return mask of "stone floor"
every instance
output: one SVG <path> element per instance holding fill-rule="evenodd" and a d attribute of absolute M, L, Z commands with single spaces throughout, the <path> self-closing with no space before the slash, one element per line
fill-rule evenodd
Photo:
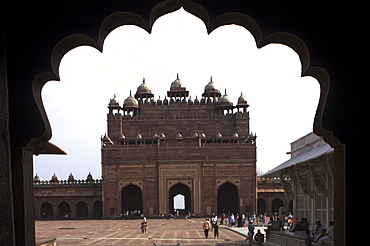
<path fill-rule="evenodd" d="M 202 227 L 203 219 L 148 219 L 148 233 L 142 234 L 140 230 L 140 224 L 141 220 L 67 220 L 45 221 L 36 221 L 36 238 L 57 238 L 57 246 L 68 245 L 156 245 L 183 245 L 218 245 L 227 246 L 248 245 L 243 234 L 238 233 L 223 226 L 220 226 L 219 233 L 219 239 L 214 239 L 211 231 L 208 239 L 205 239 Z"/>

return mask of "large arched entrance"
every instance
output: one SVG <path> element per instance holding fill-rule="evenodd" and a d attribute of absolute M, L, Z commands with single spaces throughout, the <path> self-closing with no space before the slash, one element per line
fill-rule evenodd
<path fill-rule="evenodd" d="M 173 186 L 172 186 L 169 192 L 169 211 L 170 213 L 174 213 L 175 208 L 174 205 L 174 200 L 175 196 L 179 195 L 179 194 L 184 196 L 185 213 L 192 211 L 191 202 L 191 194 L 190 190 L 186 185 L 179 183 Z"/>
<path fill-rule="evenodd" d="M 222 214 L 224 211 L 226 214 L 233 213 L 237 213 L 239 212 L 238 203 L 238 188 L 234 185 L 228 182 L 219 187 L 218 189 L 217 200 L 217 210 L 218 214 Z"/>
<path fill-rule="evenodd" d="M 127 215 L 135 215 L 141 213 L 143 210 L 143 205 L 142 192 L 141 190 L 138 186 L 131 184 L 123 188 L 121 194 L 122 214 Z"/>

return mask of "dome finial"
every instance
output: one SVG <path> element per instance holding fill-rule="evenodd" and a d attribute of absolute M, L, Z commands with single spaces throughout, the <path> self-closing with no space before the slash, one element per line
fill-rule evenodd
<path fill-rule="evenodd" d="M 210 82 L 214 82 L 212 80 L 212 75 L 210 78 Z"/>
<path fill-rule="evenodd" d="M 143 77 L 143 84 L 145 84 L 145 77 Z"/>
<path fill-rule="evenodd" d="M 132 94 L 130 89 L 130 97 L 132 97 Z M 225 90 L 226 90 L 226 89 L 225 88 Z"/>
<path fill-rule="evenodd" d="M 177 80 L 179 80 L 179 74 L 177 72 Z"/>

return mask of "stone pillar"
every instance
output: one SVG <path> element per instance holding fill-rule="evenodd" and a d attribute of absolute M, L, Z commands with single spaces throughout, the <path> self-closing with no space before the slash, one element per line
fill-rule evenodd
<path fill-rule="evenodd" d="M 335 228 L 334 245 L 346 245 L 346 194 L 346 150 L 345 146 L 346 145 L 342 144 L 334 148 L 334 166 L 335 164 L 334 171 L 334 216 Z"/>
<path fill-rule="evenodd" d="M 0 240 L 3 245 L 15 245 L 14 228 L 13 205 L 13 199 L 11 183 L 11 171 L 9 133 L 8 129 L 9 117 L 7 75 L 6 71 L 5 50 L 5 45 L 4 36 L 5 30 L 3 18 L 0 18 L 0 188 L 0 195 L 1 199 L 0 204 Z M 0 16 L 4 17 L 4 7 L 0 11 Z"/>
<path fill-rule="evenodd" d="M 16 245 L 25 245 L 30 246 L 35 245 L 35 237 L 34 214 L 34 203 L 33 180 L 33 152 L 25 148 L 19 147 L 20 148 L 14 147 L 11 150 L 11 159 L 13 196 L 14 212 L 14 223 L 15 231 Z"/>

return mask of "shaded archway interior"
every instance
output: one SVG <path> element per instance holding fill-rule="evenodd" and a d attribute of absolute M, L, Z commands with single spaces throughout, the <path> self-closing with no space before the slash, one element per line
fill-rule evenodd
<path fill-rule="evenodd" d="M 239 212 L 238 203 L 239 197 L 238 192 L 238 188 L 234 185 L 231 183 L 227 182 L 219 187 L 218 189 L 217 198 L 217 210 L 218 214 L 222 214 L 224 213 L 227 215 L 233 213 L 235 214 Z"/>
<path fill-rule="evenodd" d="M 140 212 L 138 211 L 143 211 L 143 202 L 142 193 L 141 189 L 137 186 L 132 184 L 125 186 L 122 190 L 121 194 L 122 214 L 136 215 Z"/>
<path fill-rule="evenodd" d="M 172 215 L 175 211 L 174 201 L 174 197 L 180 194 L 184 196 L 185 209 L 184 209 L 186 213 L 192 211 L 191 200 L 191 194 L 190 190 L 186 185 L 179 183 L 170 188 L 169 193 L 169 211 Z"/>

